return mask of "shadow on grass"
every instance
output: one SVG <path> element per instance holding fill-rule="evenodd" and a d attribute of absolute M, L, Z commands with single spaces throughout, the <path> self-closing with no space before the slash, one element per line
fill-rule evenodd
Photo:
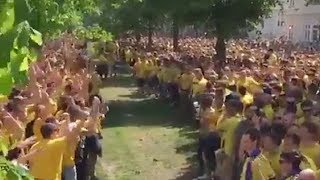
<path fill-rule="evenodd" d="M 187 163 L 179 172 L 173 180 L 189 180 L 195 177 L 196 173 L 195 169 L 196 165 L 196 156 L 197 140 L 197 133 L 195 130 L 195 123 L 191 119 L 191 114 L 186 110 L 182 110 L 179 108 L 170 107 L 168 103 L 153 99 L 146 99 L 142 96 L 133 92 L 133 93 L 126 95 L 120 95 L 117 97 L 128 98 L 128 100 L 122 100 L 110 101 L 109 104 L 110 111 L 107 116 L 107 119 L 102 126 L 105 128 L 123 127 L 134 126 L 138 127 L 145 126 L 157 126 L 173 128 L 179 128 L 179 136 L 187 140 L 184 142 L 177 142 L 175 149 L 177 154 L 184 154 L 187 158 Z M 128 76 L 120 76 L 113 79 L 106 80 L 107 87 L 115 87 L 132 88 L 134 85 L 132 78 Z"/>

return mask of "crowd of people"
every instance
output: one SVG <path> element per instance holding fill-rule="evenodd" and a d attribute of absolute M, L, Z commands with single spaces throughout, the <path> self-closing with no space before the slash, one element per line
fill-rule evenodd
<path fill-rule="evenodd" d="M 215 63 L 221 59 L 215 59 L 214 39 L 186 38 L 181 40 L 179 52 L 172 53 L 172 46 L 169 39 L 161 38 L 154 40 L 154 48 L 151 52 L 146 50 L 144 45 L 137 47 L 126 45 L 122 51 L 123 56 L 132 67 L 137 84 L 140 93 L 147 95 L 152 94 L 161 99 L 167 100 L 175 107 L 183 107 L 184 113 L 195 112 L 193 116 L 198 123 L 199 135 L 198 153 L 199 175 L 196 179 L 247 180 L 265 180 L 272 179 L 289 180 L 293 179 L 306 180 L 313 180 L 320 179 L 320 146 L 319 141 L 320 105 L 320 95 L 319 91 L 320 79 L 318 72 L 320 55 L 310 49 L 296 49 L 292 43 L 284 42 L 279 40 L 270 42 L 264 41 L 235 40 L 227 42 L 227 57 L 222 68 Z M 196 111 L 197 103 L 200 108 Z M 127 41 L 122 44 L 131 43 Z"/>
<path fill-rule="evenodd" d="M 49 42 L 42 48 L 38 61 L 30 65 L 28 77 L 30 82 L 24 87 L 14 87 L 11 93 L 6 99 L 2 99 L 0 113 L 0 130 L 1 156 L 12 162 L 18 166 L 24 168 L 35 180 L 90 180 L 95 179 L 95 167 L 98 157 L 102 155 L 102 149 L 99 139 L 103 138 L 101 132 L 101 120 L 104 119 L 108 109 L 99 95 L 99 87 L 101 83 L 100 77 L 95 73 L 94 68 L 87 55 L 86 49 L 86 44 L 78 40 L 67 34 L 60 39 Z"/>
<path fill-rule="evenodd" d="M 167 38 L 154 38 L 153 50 L 147 49 L 145 38 L 138 45 L 129 39 L 122 39 L 111 47 L 102 48 L 97 56 L 90 53 L 88 43 L 81 42 L 66 34 L 63 38 L 48 43 L 43 47 L 38 61 L 31 64 L 29 71 L 29 81 L 26 87 L 15 87 L 6 99 L 1 98 L 0 120 L 0 138 L 2 156 L 27 170 L 37 180 L 50 180 L 90 180 L 95 178 L 95 165 L 98 157 L 103 155 L 99 139 L 103 138 L 101 132 L 101 122 L 109 110 L 99 94 L 101 79 L 113 75 L 116 69 L 117 60 L 124 60 L 133 70 L 133 77 L 136 79 L 140 94 L 153 95 L 157 98 L 169 101 L 173 107 L 180 107 L 185 113 L 191 112 L 199 130 L 199 141 L 197 154 L 199 167 L 199 176 L 195 179 L 248 180 L 269 180 L 273 179 L 286 180 L 313 180 L 320 179 L 320 128 L 320 78 L 318 74 L 320 55 L 310 49 L 296 49 L 291 43 L 278 41 L 264 41 L 234 40 L 227 43 L 227 59 L 221 64 L 221 59 L 215 59 L 214 40 L 205 38 L 185 38 L 180 40 L 180 52 L 172 52 L 171 40 Z M 105 61 L 105 63 L 93 61 L 93 57 Z M 111 52 L 105 50 L 112 48 Z"/>

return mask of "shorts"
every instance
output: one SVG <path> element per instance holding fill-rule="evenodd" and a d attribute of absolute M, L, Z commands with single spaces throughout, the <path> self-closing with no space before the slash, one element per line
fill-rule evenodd
<path fill-rule="evenodd" d="M 140 88 L 144 86 L 145 84 L 145 79 L 141 78 L 138 78 L 137 81 L 137 86 Z"/>

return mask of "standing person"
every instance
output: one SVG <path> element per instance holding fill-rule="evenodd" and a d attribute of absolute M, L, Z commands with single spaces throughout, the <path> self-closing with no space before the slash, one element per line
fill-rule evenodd
<path fill-rule="evenodd" d="M 144 92 L 144 88 L 146 81 L 145 76 L 145 72 L 147 65 L 148 65 L 146 60 L 143 58 L 144 59 L 139 59 L 138 57 L 138 59 L 134 65 L 134 73 L 137 83 L 138 89 L 139 87 L 138 91 L 143 94 Z"/>
<path fill-rule="evenodd" d="M 217 161 L 219 165 L 217 168 L 217 173 L 220 177 L 223 173 L 224 175 L 224 179 L 228 180 L 232 178 L 232 169 L 234 160 L 234 156 L 235 138 L 235 131 L 238 125 L 241 120 L 241 116 L 238 114 L 242 113 L 243 107 L 243 105 L 239 99 L 230 99 L 225 102 L 225 112 L 223 116 L 219 118 L 218 122 L 217 123 L 217 129 L 221 134 L 221 139 L 222 143 L 221 144 L 222 148 L 217 153 Z M 230 170 L 227 173 L 226 170 Z"/>
<path fill-rule="evenodd" d="M 180 93 L 181 97 L 180 99 L 181 101 L 181 105 L 185 105 L 185 109 L 189 110 L 189 108 L 191 105 L 190 99 L 191 91 L 193 80 L 195 77 L 194 73 L 192 72 L 191 67 L 187 66 L 186 66 L 179 80 Z"/>
<path fill-rule="evenodd" d="M 320 168 L 320 147 L 318 135 L 319 133 L 319 128 L 317 124 L 312 122 L 304 122 L 301 126 L 299 132 L 300 130 L 300 136 L 301 140 L 300 147 L 300 151 L 305 155 L 313 159 L 318 169 Z"/>
<path fill-rule="evenodd" d="M 294 180 L 299 177 L 298 176 L 301 171 L 300 167 L 301 161 L 301 156 L 298 152 L 294 151 L 290 151 L 292 152 L 287 152 L 283 153 L 280 155 L 280 159 L 281 175 L 281 180 Z"/>
<path fill-rule="evenodd" d="M 276 133 L 269 131 L 271 132 L 266 132 L 266 133 L 262 135 L 263 155 L 267 158 L 270 163 L 271 167 L 275 173 L 277 177 L 280 177 L 281 173 L 279 159 L 280 161 L 280 156 L 281 152 L 280 147 L 282 138 L 277 134 Z"/>
<path fill-rule="evenodd" d="M 241 143 L 240 153 L 245 155 L 246 157 L 241 176 L 241 180 L 271 180 L 275 178 L 275 174 L 271 167 L 269 162 L 265 156 L 263 155 L 259 146 L 260 142 L 260 131 L 254 128 L 251 128 L 242 136 Z"/>
<path fill-rule="evenodd" d="M 216 130 L 216 124 L 218 119 L 214 108 L 213 107 L 213 98 L 210 96 L 206 96 L 201 102 L 201 107 L 203 110 L 203 112 L 200 119 L 199 142 L 198 153 L 199 168 L 199 172 L 200 176 L 196 179 L 205 179 L 209 177 L 214 173 L 216 166 L 216 161 L 215 152 L 220 146 L 220 138 Z"/>

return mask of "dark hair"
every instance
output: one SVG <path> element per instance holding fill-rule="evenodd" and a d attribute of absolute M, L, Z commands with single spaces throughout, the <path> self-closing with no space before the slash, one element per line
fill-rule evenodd
<path fill-rule="evenodd" d="M 307 88 L 308 88 L 308 92 L 315 95 L 319 89 L 319 88 L 315 83 L 311 83 Z"/>
<path fill-rule="evenodd" d="M 201 105 L 205 108 L 211 107 L 213 103 L 213 97 L 208 95 L 204 97 L 201 101 Z"/>
<path fill-rule="evenodd" d="M 276 133 L 273 133 L 272 131 L 269 133 L 263 135 L 266 137 L 270 137 L 270 138 L 275 145 L 280 146 L 282 142 L 282 138 Z"/>
<path fill-rule="evenodd" d="M 293 144 L 299 146 L 300 144 L 300 137 L 296 134 L 290 134 L 286 135 L 286 137 L 287 138 L 291 139 Z"/>
<path fill-rule="evenodd" d="M 297 171 L 301 171 L 300 166 L 300 164 L 302 160 L 302 156 L 299 152 L 295 151 L 290 151 L 292 152 L 285 152 L 281 153 L 280 158 L 286 161 L 287 162 L 292 164 L 292 168 Z"/>
<path fill-rule="evenodd" d="M 313 107 L 313 102 L 311 100 L 308 99 L 304 100 L 301 104 L 301 108 L 303 109 L 307 107 Z"/>
<path fill-rule="evenodd" d="M 44 139 L 49 139 L 53 133 L 57 130 L 57 126 L 55 124 L 51 123 L 44 123 L 46 124 L 42 125 L 40 130 L 41 134 L 42 135 Z"/>
<path fill-rule="evenodd" d="M 102 97 L 98 94 L 93 94 L 95 95 L 90 95 L 88 103 L 88 106 L 92 106 L 92 104 L 94 97 L 96 97 L 100 100 L 101 104 L 103 102 Z"/>
<path fill-rule="evenodd" d="M 244 135 L 249 135 L 249 136 L 251 140 L 252 141 L 256 141 L 258 145 L 259 144 L 260 144 L 261 135 L 259 130 L 255 128 L 251 128 L 247 130 Z"/>
<path fill-rule="evenodd" d="M 285 137 L 287 130 L 284 124 L 280 123 L 273 123 L 271 126 L 271 133 L 276 134 L 282 139 Z"/>
<path fill-rule="evenodd" d="M 44 121 L 47 123 L 54 123 L 52 124 L 56 123 L 56 118 L 54 117 L 49 117 Z"/>
<path fill-rule="evenodd" d="M 309 133 L 313 135 L 314 140 L 317 140 L 319 135 L 319 127 L 316 123 L 308 121 L 307 121 L 303 123 L 302 123 L 301 127 L 305 127 Z"/>
<path fill-rule="evenodd" d="M 8 99 L 12 99 L 16 96 L 17 96 L 22 92 L 20 90 L 16 88 L 12 88 L 10 95 L 9 93 Z"/>

